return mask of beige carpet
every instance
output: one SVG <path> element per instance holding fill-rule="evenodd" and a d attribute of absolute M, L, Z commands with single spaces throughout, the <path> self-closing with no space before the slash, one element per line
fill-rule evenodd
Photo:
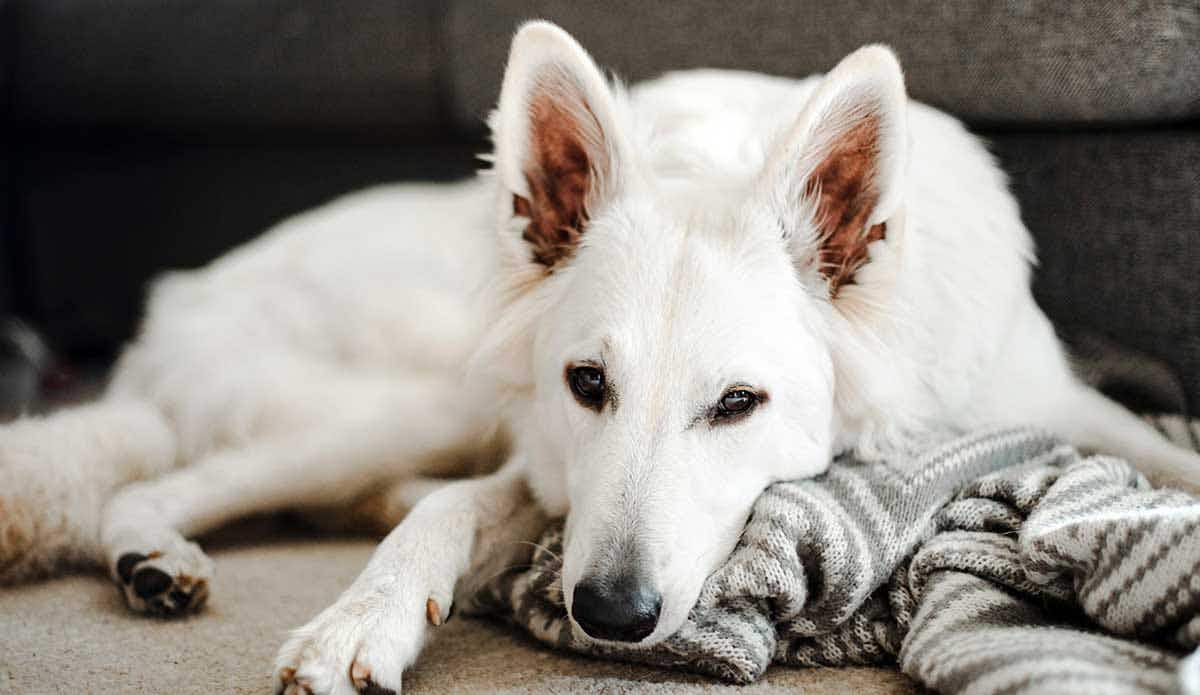
<path fill-rule="evenodd" d="M 0 694 L 71 693 L 181 695 L 267 692 L 271 660 L 287 629 L 299 625 L 335 598 L 366 562 L 374 543 L 355 539 L 314 539 L 287 532 L 265 541 L 260 527 L 246 540 L 245 528 L 208 541 L 218 570 L 211 601 L 201 614 L 182 621 L 162 621 L 131 616 L 108 581 L 95 576 L 72 576 L 24 586 L 0 588 Z M 780 693 L 881 695 L 918 692 L 913 683 L 893 670 L 863 668 L 799 670 L 773 667 L 760 682 L 748 687 L 725 686 L 700 677 L 560 654 L 533 643 L 510 628 L 490 622 L 457 617 L 436 631 L 421 661 L 406 675 L 405 692 L 464 695 L 491 693 L 567 694 L 586 693 L 726 693 L 744 695 Z"/>

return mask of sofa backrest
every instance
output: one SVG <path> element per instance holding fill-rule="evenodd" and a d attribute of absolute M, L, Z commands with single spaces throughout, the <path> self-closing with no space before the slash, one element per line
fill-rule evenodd
<path fill-rule="evenodd" d="M 452 124 L 465 134 L 477 133 L 495 100 L 510 38 L 517 24 L 531 18 L 549 18 L 576 35 L 602 64 L 633 81 L 682 67 L 737 68 L 798 77 L 827 70 L 843 56 L 865 43 L 884 42 L 895 48 L 905 65 L 911 94 L 979 126 L 1116 125 L 1181 122 L 1200 118 L 1200 5 L 1176 0 L 1082 2 L 877 0 L 834 3 L 751 0 L 734 5 L 718 0 L 660 3 L 631 0 L 585 3 L 568 0 L 332 1 L 324 0 L 123 0 L 6 0 L 14 45 L 5 47 L 14 64 L 13 117 L 25 125 L 169 130 L 297 128 L 315 135 L 325 131 L 380 132 L 393 139 Z"/>
<path fill-rule="evenodd" d="M 353 187 L 401 177 L 444 178 L 473 170 L 472 152 L 484 149 L 484 118 L 496 99 L 510 36 L 522 20 L 549 18 L 576 35 L 601 63 L 631 81 L 687 67 L 724 67 L 798 76 L 826 70 L 865 42 L 888 42 L 902 58 L 911 95 L 954 113 L 988 137 L 1009 174 L 1042 253 L 1035 294 L 1058 324 L 1093 329 L 1169 364 L 1180 376 L 1194 410 L 1200 410 L 1200 19 L 1200 3 L 1168 0 L 1078 2 L 863 0 L 828 2 L 778 0 L 584 3 L 567 0 L 352 0 L 0 0 L 0 108 L 5 149 L 0 174 L 0 312 L 9 304 L 66 349 L 110 349 L 132 335 L 147 278 L 166 267 L 197 266 L 279 218 Z"/>
<path fill-rule="evenodd" d="M 585 3 L 556 0 L 493 0 L 449 3 L 445 21 L 447 82 L 453 118 L 463 128 L 477 127 L 495 100 L 512 26 L 535 16 L 558 22 L 581 41 L 601 64 L 632 80 L 643 79 L 670 69 L 695 66 L 741 69 L 798 77 L 826 71 L 852 50 L 869 43 L 886 43 L 898 51 L 912 97 L 948 111 L 976 126 L 1043 127 L 1050 125 L 1118 125 L 1178 122 L 1200 118 L 1200 4 L 1165 0 L 1142 2 L 1111 0 L 1096 2 L 857 0 L 850 2 L 796 2 L 751 0 L 734 5 L 720 0 L 661 3 L 632 0 Z"/>

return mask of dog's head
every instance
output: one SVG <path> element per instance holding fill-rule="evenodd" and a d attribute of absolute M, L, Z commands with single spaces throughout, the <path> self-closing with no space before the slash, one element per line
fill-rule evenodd
<path fill-rule="evenodd" d="M 827 76 L 788 129 L 777 133 L 755 176 L 677 180 L 652 173 L 643 153 L 656 135 L 636 121 L 619 86 L 611 86 L 575 40 L 553 25 L 535 22 L 522 28 L 514 41 L 493 128 L 503 263 L 502 311 L 481 352 L 515 393 L 514 425 L 519 455 L 527 458 L 536 492 L 550 511 L 568 511 L 562 579 L 565 600 L 575 622 L 591 638 L 652 644 L 676 631 L 695 602 L 704 579 L 730 554 L 758 494 L 773 481 L 811 476 L 827 469 L 837 425 L 835 338 L 848 312 L 837 304 L 850 294 L 898 210 L 905 155 L 905 93 L 897 61 L 886 48 L 868 47 L 850 56 Z"/>

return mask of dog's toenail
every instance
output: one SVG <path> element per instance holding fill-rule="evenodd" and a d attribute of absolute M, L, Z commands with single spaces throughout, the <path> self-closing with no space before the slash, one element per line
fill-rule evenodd
<path fill-rule="evenodd" d="M 164 572 L 152 567 L 140 569 L 133 577 L 133 586 L 136 594 L 144 600 L 162 593 L 172 585 L 171 577 Z"/>
<path fill-rule="evenodd" d="M 350 674 L 351 681 L 355 689 L 360 691 L 367 687 L 370 682 L 370 677 L 371 673 L 370 668 L 356 660 L 351 663 Z"/>
<path fill-rule="evenodd" d="M 434 626 L 440 626 L 442 623 L 439 604 L 432 598 L 427 599 L 426 613 L 428 622 Z"/>
<path fill-rule="evenodd" d="M 132 577 L 134 567 L 139 563 L 147 559 L 147 556 L 137 553 L 126 553 L 120 557 L 116 565 L 118 575 L 123 583 L 128 584 Z"/>

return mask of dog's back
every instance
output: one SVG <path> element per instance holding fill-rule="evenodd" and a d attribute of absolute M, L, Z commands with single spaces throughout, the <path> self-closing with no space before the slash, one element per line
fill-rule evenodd
<path fill-rule="evenodd" d="M 1048 324 L 1042 321 L 1028 291 L 1034 246 L 1004 176 L 984 146 L 953 117 L 913 101 L 907 111 L 911 150 L 903 218 L 889 222 L 886 243 L 876 243 L 871 260 L 840 293 L 841 306 L 857 320 L 845 326 L 844 344 L 865 346 L 861 352 L 842 351 L 833 357 L 844 388 L 841 446 L 882 450 L 902 437 L 932 426 L 968 426 L 1021 415 L 1005 411 L 1011 404 L 992 391 L 997 387 L 1030 388 L 1030 382 L 1066 377 L 1066 367 Z M 772 149 L 820 84 L 820 76 L 798 81 L 738 71 L 699 70 L 673 73 L 632 88 L 630 97 L 647 157 L 666 185 L 747 186 L 760 173 Z"/>

